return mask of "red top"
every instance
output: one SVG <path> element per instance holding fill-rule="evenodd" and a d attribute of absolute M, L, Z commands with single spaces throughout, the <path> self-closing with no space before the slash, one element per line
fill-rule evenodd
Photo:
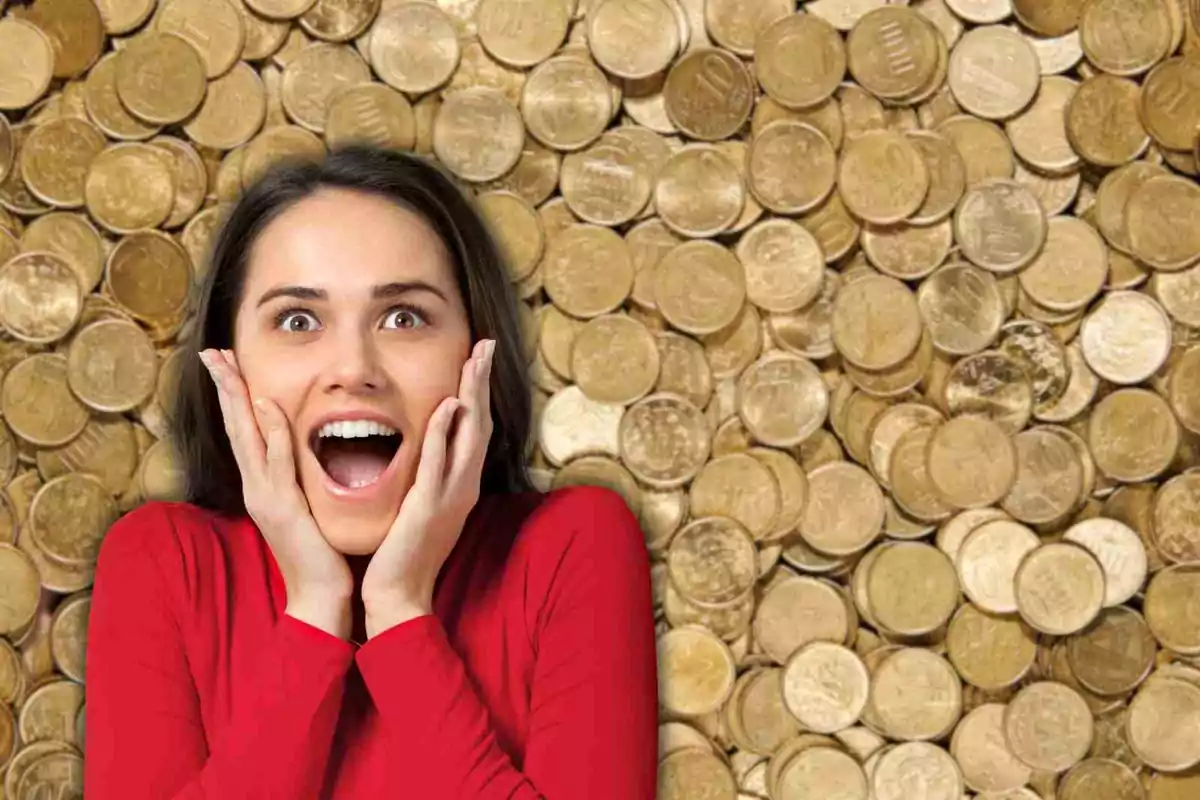
<path fill-rule="evenodd" d="M 579 486 L 554 491 L 483 497 L 473 511 L 435 586 L 434 612 L 396 625 L 359 646 L 285 614 L 286 589 L 270 549 L 250 518 L 230 519 L 185 503 L 149 502 L 119 518 L 102 541 L 87 632 L 85 795 L 90 800 L 298 800 L 303 799 L 654 800 L 657 774 L 657 671 L 648 557 L 636 518 L 612 490 Z M 360 581 L 366 557 L 351 563 Z M 355 630 L 362 632 L 361 609 L 356 611 Z"/>

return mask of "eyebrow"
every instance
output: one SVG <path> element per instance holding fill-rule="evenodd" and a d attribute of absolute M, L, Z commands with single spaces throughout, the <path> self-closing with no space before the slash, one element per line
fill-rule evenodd
<path fill-rule="evenodd" d="M 448 303 L 445 293 L 433 285 L 421 280 L 393 282 L 373 286 L 371 294 L 372 299 L 382 299 L 395 297 L 417 291 L 430 292 Z M 257 308 L 278 297 L 290 297 L 306 300 L 328 300 L 328 293 L 324 290 L 311 287 L 292 285 L 284 285 L 269 289 L 258 299 Z"/>

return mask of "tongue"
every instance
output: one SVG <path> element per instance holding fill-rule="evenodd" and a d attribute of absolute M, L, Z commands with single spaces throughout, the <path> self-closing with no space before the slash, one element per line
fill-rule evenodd
<path fill-rule="evenodd" d="M 367 437 L 363 439 L 327 439 L 322 443 L 321 461 L 326 472 L 337 483 L 353 488 L 374 483 L 387 468 L 396 449 L 388 440 L 381 437 Z"/>

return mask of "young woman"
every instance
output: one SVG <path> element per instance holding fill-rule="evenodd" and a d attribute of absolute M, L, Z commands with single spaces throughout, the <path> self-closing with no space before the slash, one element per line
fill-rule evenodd
<path fill-rule="evenodd" d="M 514 297 L 498 252 L 472 205 L 438 169 L 415 156 L 353 147 L 331 153 L 323 162 L 278 168 L 244 193 L 218 232 L 173 412 L 173 438 L 187 474 L 188 502 L 148 502 L 122 517 L 108 532 L 99 554 L 90 616 L 87 673 L 85 792 L 89 800 L 301 799 L 652 800 L 656 781 L 657 680 L 649 567 L 638 522 L 616 493 L 591 486 L 538 494 L 527 481 L 530 394 Z"/>

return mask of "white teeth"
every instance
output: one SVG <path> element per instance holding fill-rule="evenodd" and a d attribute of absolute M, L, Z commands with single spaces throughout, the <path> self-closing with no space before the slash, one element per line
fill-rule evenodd
<path fill-rule="evenodd" d="M 381 423 L 369 420 L 356 420 L 354 421 L 338 421 L 327 423 L 321 427 L 318 433 L 319 438 L 333 437 L 346 438 L 359 438 L 374 435 L 394 435 L 398 433 L 395 429 Z"/>

